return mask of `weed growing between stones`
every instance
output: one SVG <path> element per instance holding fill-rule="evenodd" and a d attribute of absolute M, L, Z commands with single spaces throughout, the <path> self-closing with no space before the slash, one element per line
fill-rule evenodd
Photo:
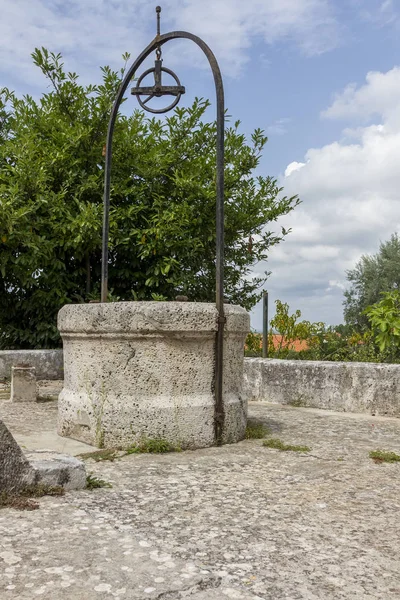
<path fill-rule="evenodd" d="M 307 446 L 302 446 L 290 445 L 286 444 L 277 438 L 270 438 L 272 439 L 265 440 L 262 445 L 269 448 L 277 449 L 281 451 L 306 452 L 311 451 L 311 448 Z"/>
<path fill-rule="evenodd" d="M 46 495 L 55 496 L 62 496 L 65 492 L 62 486 L 50 486 L 43 484 L 37 484 L 35 485 L 28 486 L 16 492 L 12 493 L 4 491 L 0 493 L 0 508 L 13 508 L 17 510 L 35 510 L 39 508 L 39 504 L 31 499 L 42 497 Z"/>
<path fill-rule="evenodd" d="M 92 474 L 88 474 L 87 476 L 86 483 L 86 489 L 93 490 L 93 489 L 104 488 L 112 488 L 112 485 L 108 482 L 99 478 L 98 478 Z"/>
<path fill-rule="evenodd" d="M 84 460 L 88 459 L 92 459 L 96 462 L 107 461 L 114 461 L 118 456 L 118 450 L 114 449 L 99 449 L 101 450 L 91 452 L 83 453 L 76 456 Z"/>
<path fill-rule="evenodd" d="M 248 420 L 245 435 L 245 439 L 262 439 L 270 433 L 267 427 L 262 423 Z"/>
<path fill-rule="evenodd" d="M 142 438 L 141 440 L 133 444 L 129 448 L 124 448 L 101 449 L 96 451 L 79 454 L 78 457 L 84 460 L 91 459 L 95 460 L 96 462 L 109 461 L 113 461 L 124 456 L 133 454 L 150 453 L 160 453 L 179 452 L 183 449 L 178 445 L 173 445 L 163 438 Z"/>
<path fill-rule="evenodd" d="M 307 407 L 307 403 L 306 399 L 303 395 L 299 395 L 298 397 L 290 399 L 287 404 L 290 406 L 295 407 Z"/>
<path fill-rule="evenodd" d="M 376 450 L 374 451 L 370 451 L 369 456 L 372 459 L 377 463 L 381 463 L 385 462 L 389 463 L 400 462 L 400 456 L 394 452 L 390 452 L 381 450 Z"/>
<path fill-rule="evenodd" d="M 62 496 L 66 493 L 62 486 L 51 486 L 44 484 L 39 484 L 28 486 L 19 491 L 19 496 L 30 497 L 42 497 L 46 495 L 53 496 Z"/>
<path fill-rule="evenodd" d="M 178 446 L 171 445 L 167 440 L 160 438 L 143 438 L 138 442 L 134 444 L 126 450 L 126 454 L 149 453 L 159 453 L 180 452 L 182 447 Z"/>

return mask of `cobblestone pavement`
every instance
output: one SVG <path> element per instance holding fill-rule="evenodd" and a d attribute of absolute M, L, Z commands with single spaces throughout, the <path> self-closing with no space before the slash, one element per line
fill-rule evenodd
<path fill-rule="evenodd" d="M 380 448 L 400 453 L 400 420 L 253 403 L 249 407 L 250 416 L 266 423 L 272 435 L 287 443 L 311 446 L 310 453 L 284 452 L 263 447 L 262 440 L 248 440 L 231 446 L 165 455 L 131 455 L 112 462 L 88 462 L 88 470 L 112 484 L 113 488 L 69 493 L 61 498 L 46 497 L 40 500 L 40 510 L 25 513 L 3 508 L 0 513 L 0 600 L 15 599 L 81 600 L 115 598 L 138 600 L 221 600 L 228 598 L 243 600 L 400 599 L 400 463 L 377 464 L 369 458 L 369 451 Z M 53 403 L 18 406 L 0 401 L 0 416 L 20 441 L 37 436 L 55 426 L 56 411 Z"/>

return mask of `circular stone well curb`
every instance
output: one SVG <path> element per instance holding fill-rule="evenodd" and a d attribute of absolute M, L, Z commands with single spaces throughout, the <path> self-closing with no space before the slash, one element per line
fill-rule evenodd
<path fill-rule="evenodd" d="M 144 438 L 161 438 L 176 446 L 184 448 L 198 448 L 215 445 L 215 347 L 218 313 L 215 305 L 206 303 L 176 302 L 120 302 L 116 303 L 65 305 L 58 314 L 58 327 L 63 338 L 64 352 L 64 388 L 60 396 L 58 430 L 61 435 L 74 438 L 101 447 L 126 447 Z M 239 306 L 225 305 L 226 321 L 224 339 L 224 420 L 222 443 L 232 443 L 244 438 L 248 406 L 242 396 L 243 362 L 243 348 L 245 337 L 249 329 L 249 314 Z"/>

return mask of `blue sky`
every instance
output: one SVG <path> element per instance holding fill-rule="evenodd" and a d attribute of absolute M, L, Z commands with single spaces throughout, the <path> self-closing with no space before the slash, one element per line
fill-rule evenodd
<path fill-rule="evenodd" d="M 268 263 L 257 266 L 256 271 L 272 270 L 267 286 L 272 303 L 277 298 L 287 302 L 292 309 L 300 308 L 304 318 L 335 324 L 342 321 L 342 303 L 346 269 L 352 268 L 362 254 L 376 252 L 380 243 L 399 229 L 400 209 L 398 194 L 400 187 L 400 0 L 226 0 L 166 0 L 162 4 L 162 31 L 184 29 L 200 35 L 213 49 L 220 63 L 225 82 L 226 104 L 232 117 L 242 121 L 243 130 L 250 134 L 253 128 L 260 127 L 267 131 L 269 140 L 260 168 L 261 173 L 276 176 L 288 195 L 299 194 L 303 204 L 280 223 L 293 229 L 286 241 L 272 250 Z M 79 73 L 86 82 L 99 80 L 99 64 L 120 67 L 122 53 L 129 50 L 134 58 L 155 34 L 155 4 L 137 0 L 18 0 L 0 0 L 0 85 L 38 96 L 46 89 L 46 82 L 32 65 L 30 54 L 37 45 L 63 54 L 67 68 Z M 215 98 L 211 77 L 200 51 L 188 42 L 181 41 L 164 46 L 164 65 L 175 69 L 187 90 L 184 102 L 189 104 L 194 96 Z M 257 330 L 261 327 L 261 306 L 253 311 L 252 324 Z"/>

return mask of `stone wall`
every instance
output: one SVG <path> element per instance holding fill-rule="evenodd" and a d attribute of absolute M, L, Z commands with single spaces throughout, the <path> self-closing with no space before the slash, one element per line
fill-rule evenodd
<path fill-rule="evenodd" d="M 246 358 L 244 368 L 244 386 L 243 390 L 247 400 L 258 400 L 290 405 L 359 413 L 400 417 L 400 365 L 365 363 L 283 360 L 254 358 Z"/>
<path fill-rule="evenodd" d="M 338 411 L 374 414 L 400 417 L 400 365 L 360 363 L 276 360 L 272 359 L 244 358 L 244 384 L 243 391 L 247 400 L 267 401 L 296 406 L 312 407 Z M 63 379 L 63 353 L 61 349 L 54 350 L 38 350 L 0 351 L 0 379 L 11 378 L 11 366 L 23 363 L 36 367 L 36 379 Z"/>
<path fill-rule="evenodd" d="M 52 350 L 8 350 L 0 351 L 0 379 L 11 379 L 11 367 L 22 364 L 26 364 L 36 368 L 36 379 L 48 379 L 52 380 L 63 379 L 63 353 L 62 349 L 56 349 Z"/>

